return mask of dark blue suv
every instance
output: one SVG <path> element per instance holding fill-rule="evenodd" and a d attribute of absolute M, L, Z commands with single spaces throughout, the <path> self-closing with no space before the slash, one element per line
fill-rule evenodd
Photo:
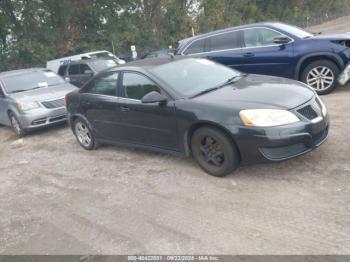
<path fill-rule="evenodd" d="M 260 23 L 249 25 L 229 28 L 191 37 L 180 41 L 179 46 L 176 51 L 176 55 L 186 55 L 207 58 L 231 67 L 243 72 L 255 74 L 261 74 L 277 76 L 300 80 L 315 89 L 318 94 L 326 94 L 332 91 L 336 88 L 338 83 L 342 85 L 346 83 L 350 78 L 350 34 L 336 35 L 313 35 L 297 27 L 280 23 Z"/>

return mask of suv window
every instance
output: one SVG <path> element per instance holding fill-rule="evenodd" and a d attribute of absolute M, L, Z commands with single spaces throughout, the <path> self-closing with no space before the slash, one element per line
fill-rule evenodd
<path fill-rule="evenodd" d="M 2 89 L 1 84 L 0 86 L 0 97 L 3 97 L 5 95 Z"/>
<path fill-rule="evenodd" d="M 70 65 L 68 70 L 69 74 L 69 75 L 73 75 L 80 74 L 80 65 L 78 64 L 72 64 L 74 65 Z"/>
<path fill-rule="evenodd" d="M 86 64 L 80 64 L 80 71 L 83 75 L 86 70 L 92 71 L 90 67 Z"/>
<path fill-rule="evenodd" d="M 122 93 L 122 97 L 139 100 L 141 100 L 143 96 L 153 91 L 159 92 L 160 93 L 161 92 L 159 87 L 153 82 L 146 77 L 139 74 L 133 73 L 124 73 L 123 76 Z"/>
<path fill-rule="evenodd" d="M 205 43 L 206 39 L 201 39 L 196 41 L 195 41 L 185 50 L 184 54 L 186 55 L 190 54 L 194 54 L 198 53 L 205 52 Z"/>
<path fill-rule="evenodd" d="M 117 96 L 117 92 L 118 75 L 120 75 L 116 72 L 115 72 L 104 75 L 91 82 L 87 88 L 87 89 L 86 93 L 98 94 L 103 95 L 113 96 Z"/>
<path fill-rule="evenodd" d="M 66 72 L 67 66 L 68 65 L 64 65 L 60 66 L 60 67 L 58 71 L 58 73 L 60 76 L 64 76 Z"/>
<path fill-rule="evenodd" d="M 248 29 L 244 30 L 244 42 L 246 47 L 257 47 L 261 46 L 276 45 L 273 41 L 274 38 L 278 36 L 283 36 L 283 35 L 273 30 L 272 30 L 265 28 L 255 28 L 251 29 Z"/>
<path fill-rule="evenodd" d="M 241 47 L 240 35 L 240 31 L 234 31 L 236 32 L 231 32 L 220 34 L 215 36 L 209 37 L 210 43 L 210 51 L 214 51 L 221 50 L 239 48 Z"/>

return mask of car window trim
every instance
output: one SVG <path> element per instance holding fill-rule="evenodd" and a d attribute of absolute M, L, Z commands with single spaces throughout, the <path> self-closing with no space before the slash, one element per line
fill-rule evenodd
<path fill-rule="evenodd" d="M 203 54 L 216 53 L 214 52 L 230 51 L 244 49 L 259 48 L 263 48 L 275 46 L 280 46 L 284 44 L 278 44 L 262 46 L 252 47 L 245 47 L 225 49 L 212 51 L 208 51 L 190 54 L 184 54 L 185 51 L 195 42 L 203 39 L 207 41 L 210 40 L 207 38 L 223 34 L 241 31 L 253 29 L 257 29 L 261 28 L 262 29 L 266 29 L 274 31 L 290 39 L 291 39 L 291 41 L 283 45 L 288 45 L 294 43 L 295 39 L 277 30 L 268 27 L 258 26 L 256 27 L 246 28 L 230 30 L 231 31 L 222 32 L 210 35 L 211 36 L 206 36 L 196 39 L 185 46 L 184 50 L 179 54 L 183 55 L 188 56 Z"/>
<path fill-rule="evenodd" d="M 143 73 L 137 71 L 129 70 L 123 70 L 121 71 L 120 71 L 122 75 L 120 78 L 120 82 L 118 88 L 118 93 L 119 97 L 123 99 L 123 98 L 134 101 L 139 101 L 141 102 L 143 100 L 134 99 L 121 96 L 123 95 L 123 81 L 124 73 L 135 73 L 145 77 L 151 81 L 160 89 L 161 93 L 161 94 L 166 95 L 167 98 L 173 100 L 173 99 L 160 85 L 150 77 Z"/>

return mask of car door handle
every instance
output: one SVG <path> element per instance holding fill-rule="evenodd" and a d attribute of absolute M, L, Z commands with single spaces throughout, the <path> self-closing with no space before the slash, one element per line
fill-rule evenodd
<path fill-rule="evenodd" d="M 130 111 L 130 108 L 126 106 L 121 106 L 120 109 L 122 112 L 126 112 Z"/>
<path fill-rule="evenodd" d="M 254 53 L 249 52 L 242 55 L 245 57 L 251 57 L 255 56 Z"/>

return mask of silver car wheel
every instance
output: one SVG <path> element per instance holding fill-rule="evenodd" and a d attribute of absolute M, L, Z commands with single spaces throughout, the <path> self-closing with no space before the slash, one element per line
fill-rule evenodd
<path fill-rule="evenodd" d="M 79 142 L 83 145 L 83 146 L 88 147 L 91 145 L 91 141 L 92 141 L 90 132 L 87 126 L 83 123 L 79 121 L 79 122 L 76 123 L 75 128 L 75 132 Z"/>
<path fill-rule="evenodd" d="M 332 86 L 335 80 L 333 71 L 329 68 L 325 66 L 320 66 L 312 69 L 308 72 L 306 80 L 307 80 L 307 84 L 313 88 L 318 91 L 321 91 L 326 90 Z"/>
<path fill-rule="evenodd" d="M 11 116 L 11 123 L 13 128 L 17 134 L 21 134 L 22 131 L 19 123 L 17 119 L 15 118 L 17 117 Z"/>

